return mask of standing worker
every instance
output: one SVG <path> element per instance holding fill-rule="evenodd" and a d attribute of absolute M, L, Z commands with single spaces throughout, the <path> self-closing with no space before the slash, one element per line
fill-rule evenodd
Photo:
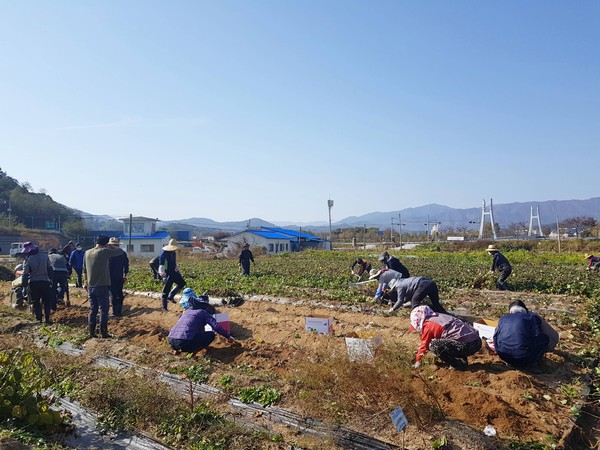
<path fill-rule="evenodd" d="M 351 268 L 351 273 L 357 277 L 357 281 L 361 279 L 362 275 L 366 273 L 368 276 L 371 269 L 371 265 L 368 261 L 364 260 L 362 258 L 358 258 L 352 263 Z M 357 271 L 356 273 L 354 269 L 357 265 L 358 267 Z"/>
<path fill-rule="evenodd" d="M 84 257 L 83 273 L 85 278 L 84 286 L 87 290 L 90 307 L 90 312 L 88 318 L 88 328 L 90 337 L 96 337 L 96 332 L 97 316 L 100 312 L 100 330 L 102 338 L 109 338 L 108 329 L 109 299 L 111 279 L 110 278 L 109 259 L 120 255 L 123 251 L 119 248 L 108 248 L 109 237 L 104 235 L 99 235 L 96 240 L 96 246 L 86 251 Z"/>
<path fill-rule="evenodd" d="M 243 249 L 240 253 L 238 259 L 238 266 L 242 268 L 242 275 L 246 276 L 250 276 L 250 261 L 254 264 L 254 260 L 253 255 L 249 248 L 251 246 L 247 243 L 243 244 Z"/>
<path fill-rule="evenodd" d="M 127 275 L 129 271 L 129 260 L 126 252 L 120 249 L 120 243 L 119 239 L 116 237 L 111 237 L 109 241 L 109 248 L 116 248 L 121 250 L 121 253 L 117 256 L 111 257 L 109 261 L 109 266 L 111 283 L 110 288 L 110 294 L 112 301 L 112 306 L 113 316 L 118 317 L 122 317 L 122 309 L 124 297 L 123 286 L 127 279 Z"/>
<path fill-rule="evenodd" d="M 51 264 L 47 254 L 39 252 L 39 247 L 27 241 L 23 246 L 21 253 L 27 255 L 23 265 L 22 283 L 24 295 L 28 297 L 29 301 L 33 306 L 33 310 L 38 323 L 42 324 L 42 303 L 46 325 L 51 325 L 51 309 L 53 302 L 51 288 L 51 281 L 53 277 Z M 28 288 L 28 296 L 26 293 Z"/>
<path fill-rule="evenodd" d="M 69 263 L 71 267 L 76 273 L 76 288 L 83 288 L 83 283 L 82 274 L 84 258 L 84 252 L 80 243 L 77 243 L 75 249 L 71 253 L 69 257 Z"/>
<path fill-rule="evenodd" d="M 179 291 L 185 287 L 186 283 L 181 274 L 176 262 L 176 251 L 178 248 L 176 239 L 170 239 L 168 244 L 162 248 L 162 252 L 159 258 L 159 274 L 165 281 L 162 293 L 162 310 L 167 312 L 167 302 L 175 303 L 174 297 Z M 177 285 L 171 290 L 173 284 Z"/>
<path fill-rule="evenodd" d="M 496 285 L 498 289 L 503 290 L 509 290 L 508 286 L 505 281 L 509 276 L 512 272 L 512 267 L 505 256 L 497 250 L 493 244 L 490 244 L 486 250 L 488 254 L 493 256 L 493 260 L 491 268 L 490 273 L 494 273 L 496 270 L 500 272 L 500 275 L 497 281 Z"/>
<path fill-rule="evenodd" d="M 52 286 L 53 296 L 53 301 L 52 310 L 56 310 L 58 304 L 64 304 L 64 298 L 66 293 L 66 305 L 70 307 L 70 302 L 68 288 L 68 280 L 70 273 L 70 269 L 66 257 L 61 254 L 58 254 L 57 248 L 52 248 L 49 252 L 48 257 L 53 270 Z"/>
<path fill-rule="evenodd" d="M 379 255 L 379 261 L 387 268 L 401 273 L 403 278 L 409 278 L 410 274 L 408 270 L 399 260 L 399 259 L 385 251 Z"/>

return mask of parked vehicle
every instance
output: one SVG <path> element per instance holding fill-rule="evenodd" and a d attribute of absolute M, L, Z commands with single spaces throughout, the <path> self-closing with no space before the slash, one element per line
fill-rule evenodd
<path fill-rule="evenodd" d="M 17 254 L 21 253 L 22 250 L 25 243 L 23 242 L 13 242 L 15 243 L 11 243 L 10 252 L 9 252 L 11 256 L 17 255 Z"/>

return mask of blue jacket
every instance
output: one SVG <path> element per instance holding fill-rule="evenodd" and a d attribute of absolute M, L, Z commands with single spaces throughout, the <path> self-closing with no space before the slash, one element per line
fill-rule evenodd
<path fill-rule="evenodd" d="M 84 256 L 85 252 L 82 250 L 75 250 L 71 252 L 69 259 L 69 263 L 72 268 L 76 270 L 80 270 L 83 268 Z"/>
<path fill-rule="evenodd" d="M 163 250 L 159 258 L 159 265 L 163 265 L 165 269 L 166 274 L 171 275 L 174 273 L 177 266 L 176 261 L 176 251 L 165 251 Z"/>
<path fill-rule="evenodd" d="M 501 359 L 515 366 L 525 366 L 538 360 L 546 351 L 548 347 L 549 339 L 547 335 L 542 332 L 542 325 L 540 317 L 532 313 L 514 313 L 502 316 L 499 320 L 498 326 L 495 331 L 493 339 L 496 352 Z"/>

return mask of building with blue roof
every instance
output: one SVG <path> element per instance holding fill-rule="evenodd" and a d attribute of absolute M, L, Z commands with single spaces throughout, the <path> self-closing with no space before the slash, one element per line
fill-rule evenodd
<path fill-rule="evenodd" d="M 169 232 L 165 231 L 156 231 L 156 224 L 159 220 L 138 216 L 119 219 L 124 223 L 123 234 L 118 237 L 121 242 L 121 247 L 131 256 L 150 258 L 160 255 L 163 246 L 167 245 L 171 237 Z"/>
<path fill-rule="evenodd" d="M 293 252 L 302 250 L 306 248 L 310 248 L 330 250 L 331 248 L 330 241 L 321 237 L 297 230 L 286 229 L 277 227 L 262 227 L 259 229 L 248 229 L 244 231 L 230 236 L 226 238 L 227 244 L 227 250 L 231 252 L 236 252 L 246 243 L 253 247 L 260 247 L 264 248 L 266 254 L 275 254 L 285 252 Z"/>

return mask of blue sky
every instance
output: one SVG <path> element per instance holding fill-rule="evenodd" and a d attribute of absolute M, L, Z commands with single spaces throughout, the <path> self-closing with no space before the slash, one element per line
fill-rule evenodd
<path fill-rule="evenodd" d="M 332 221 L 376 211 L 392 211 L 435 203 L 457 208 L 480 207 L 482 197 L 497 204 L 524 201 L 584 199 L 600 195 L 595 183 L 600 160 L 600 2 L 592 1 L 316 1 L 3 1 L 0 5 L 0 169 L 22 182 L 28 181 L 36 192 L 43 189 L 60 203 L 95 214 L 150 216 L 164 220 L 197 217 L 226 221 L 258 217 L 271 221 L 307 222 L 328 220 L 327 199 L 333 198 Z"/>

